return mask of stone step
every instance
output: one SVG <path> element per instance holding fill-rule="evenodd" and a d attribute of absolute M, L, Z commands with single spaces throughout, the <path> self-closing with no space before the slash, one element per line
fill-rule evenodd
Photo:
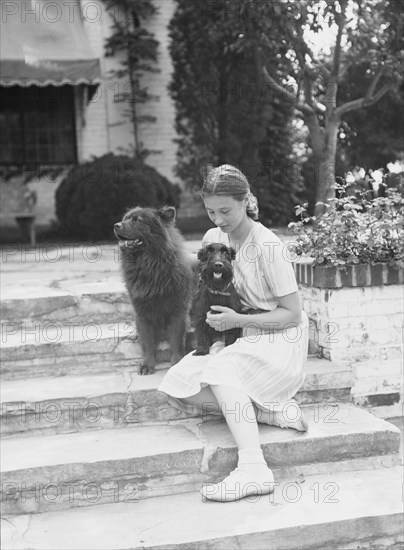
<path fill-rule="evenodd" d="M 70 246 L 62 247 L 57 244 L 49 244 L 32 251 L 17 250 L 3 251 L 1 259 L 2 281 L 1 307 L 2 313 L 3 333 L 11 333 L 19 328 L 25 329 L 37 326 L 44 330 L 48 323 L 94 322 L 99 323 L 133 320 L 133 313 L 124 284 L 120 268 L 120 249 L 115 242 L 108 245 Z M 185 241 L 185 250 L 193 257 L 200 246 L 200 241 Z"/>
<path fill-rule="evenodd" d="M 93 372 L 108 372 L 112 369 L 126 367 L 136 367 L 141 364 L 142 356 L 136 324 L 132 319 L 122 323 L 112 320 L 107 323 L 90 322 L 83 324 L 78 321 L 68 321 L 41 323 L 28 327 L 24 325 L 2 325 L 1 352 L 2 359 L 0 369 L 3 380 L 22 379 L 44 376 L 64 376 L 68 374 L 81 374 L 84 369 Z M 169 345 L 163 335 L 158 347 L 157 362 L 170 361 Z M 186 347 L 190 350 L 195 349 L 194 332 L 191 326 L 186 335 Z"/>
<path fill-rule="evenodd" d="M 2 353 L 1 371 L 3 379 L 22 379 L 43 376 L 62 376 L 68 374 L 79 374 L 85 372 L 108 372 L 112 369 L 126 366 L 137 367 L 141 362 L 141 349 L 138 339 L 135 323 L 113 323 L 106 324 L 90 323 L 86 325 L 66 324 L 55 324 L 44 331 L 37 329 L 20 332 L 10 335 L 2 345 Z M 169 358 L 169 348 L 167 342 L 162 341 L 159 346 L 158 361 L 163 362 Z"/>
<path fill-rule="evenodd" d="M 71 289 L 71 293 L 65 293 L 56 290 L 51 294 L 24 299 L 4 299 L 1 304 L 2 314 L 2 342 L 6 342 L 9 337 L 19 331 L 23 332 L 33 328 L 39 331 L 44 331 L 56 324 L 61 326 L 79 323 L 100 323 L 130 320 L 134 319 L 133 309 L 123 283 L 119 280 L 118 276 L 108 282 L 90 283 L 80 282 L 80 288 Z"/>
<path fill-rule="evenodd" d="M 100 374 L 67 375 L 62 377 L 52 376 L 13 380 L 3 380 L 1 387 L 1 413 L 2 437 L 30 436 L 34 433 L 60 433 L 112 427 L 124 427 L 131 424 L 179 419 L 189 416 L 168 404 L 165 394 L 156 391 L 169 366 L 167 363 L 162 363 L 154 375 L 139 376 L 133 368 L 125 368 Z M 328 407 L 327 403 L 350 401 L 350 391 L 352 383 L 351 368 L 334 364 L 327 360 L 309 357 L 305 367 L 306 379 L 295 399 L 301 404 L 316 404 L 322 407 Z"/>
<path fill-rule="evenodd" d="M 137 341 L 137 330 L 134 312 L 125 291 L 112 292 L 110 287 L 111 292 L 88 293 L 80 296 L 70 295 L 41 297 L 33 300 L 7 300 L 2 302 L 3 321 L 0 323 L 2 364 L 1 372 L 4 379 L 21 378 L 36 376 L 45 376 L 51 373 L 64 376 L 70 372 L 66 364 L 73 357 L 76 364 L 70 366 L 79 374 L 83 362 L 88 366 L 95 363 L 103 371 L 109 371 L 110 367 L 130 365 L 138 365 L 141 360 L 140 346 Z M 169 360 L 169 349 L 162 333 L 163 340 L 160 344 L 159 362 Z M 193 330 L 190 326 L 186 337 L 188 349 L 193 349 Z M 316 354 L 316 349 L 310 341 L 309 352 Z M 15 316 L 13 321 L 5 321 L 12 311 Z"/>
<path fill-rule="evenodd" d="M 203 481 L 217 481 L 237 465 L 237 451 L 234 441 L 225 422 L 220 420 L 189 419 L 170 422 L 163 425 L 133 426 L 119 430 L 113 429 L 3 440 L 2 445 L 2 492 L 3 514 L 14 514 L 46 511 L 118 501 L 167 495 L 196 490 Z M 260 424 L 260 441 L 266 460 L 277 472 L 277 477 L 323 472 L 332 473 L 341 467 L 340 461 L 367 460 L 367 467 L 379 465 L 384 456 L 386 466 L 395 465 L 399 459 L 400 432 L 398 428 L 352 405 L 338 404 L 331 413 L 321 408 L 303 407 L 310 427 L 307 433 Z"/>
<path fill-rule="evenodd" d="M 385 549 L 398 550 L 403 548 L 403 505 L 401 496 L 402 478 L 401 467 L 349 472 L 316 473 L 302 477 L 298 480 L 291 479 L 280 481 L 273 494 L 223 504 L 203 500 L 198 491 L 129 502 L 118 502 L 95 507 L 77 508 L 32 516 L 28 514 L 6 518 L 2 523 L 2 535 L 3 547 L 12 550 L 40 549 L 45 550 L 142 550 L 146 548 L 157 550 L 210 550 L 214 549 L 267 550 L 312 550 Z"/>

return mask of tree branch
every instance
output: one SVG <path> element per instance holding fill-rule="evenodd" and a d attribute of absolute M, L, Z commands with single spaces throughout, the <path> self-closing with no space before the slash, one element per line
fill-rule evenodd
<path fill-rule="evenodd" d="M 366 98 L 369 99 L 371 98 L 383 73 L 384 71 L 384 67 L 380 67 L 379 71 L 378 72 L 375 76 L 370 85 L 366 93 Z"/>
<path fill-rule="evenodd" d="M 265 66 L 262 66 L 262 71 L 264 76 L 264 80 L 273 87 L 276 92 L 280 95 L 282 95 L 294 104 L 295 108 L 303 114 L 314 114 L 315 110 L 307 104 L 302 102 L 299 102 L 297 98 L 294 94 L 278 83 L 270 76 Z"/>
<path fill-rule="evenodd" d="M 339 71 L 339 75 L 340 79 L 342 79 L 348 71 L 352 64 L 351 62 L 348 62 L 342 66 Z"/>
<path fill-rule="evenodd" d="M 304 38 L 303 33 L 303 24 L 300 25 L 297 25 L 295 32 L 297 36 L 297 40 L 293 35 L 292 42 L 294 45 L 294 51 L 299 64 L 302 77 L 303 86 L 305 97 L 306 102 L 310 107 L 314 108 L 312 85 L 312 81 L 308 72 L 310 70 L 306 61 L 305 55 L 308 55 L 313 60 L 313 55 Z"/>
<path fill-rule="evenodd" d="M 328 69 L 324 63 L 319 62 L 318 65 L 318 69 L 324 79 L 327 80 L 329 79 L 331 75 L 331 71 Z"/>
<path fill-rule="evenodd" d="M 342 35 L 346 20 L 346 16 L 345 11 L 346 13 L 347 2 L 343 1 L 341 4 L 341 12 L 338 17 L 339 21 L 338 22 L 338 29 L 335 46 L 333 64 L 333 75 L 335 78 L 336 82 L 338 82 L 339 76 L 340 63 L 341 53 L 341 43 Z"/>
<path fill-rule="evenodd" d="M 300 65 L 303 70 L 306 63 L 304 59 L 307 54 L 314 63 L 316 58 L 306 39 L 305 40 L 303 29 L 307 23 L 307 19 L 303 20 L 302 15 L 299 20 L 299 24 L 294 28 L 294 33 L 289 33 L 296 55 L 299 56 L 299 54 L 303 56 L 303 64 Z M 296 41 L 295 33 L 298 36 Z"/>
<path fill-rule="evenodd" d="M 348 112 L 360 109 L 361 108 L 370 106 L 378 102 L 384 95 L 395 87 L 395 83 L 384 84 L 380 89 L 373 97 L 369 98 L 366 96 L 346 103 L 336 108 L 335 111 L 336 116 L 341 117 Z"/>
<path fill-rule="evenodd" d="M 379 90 L 373 97 L 369 98 L 365 98 L 364 107 L 367 107 L 372 105 L 376 103 L 387 93 L 392 90 L 396 87 L 396 83 L 390 82 L 392 83 L 386 84 L 381 88 Z"/>

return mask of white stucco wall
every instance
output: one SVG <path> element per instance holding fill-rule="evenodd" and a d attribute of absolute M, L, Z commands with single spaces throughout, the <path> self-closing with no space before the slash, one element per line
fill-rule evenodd
<path fill-rule="evenodd" d="M 119 153 L 121 148 L 128 149 L 134 142 L 132 126 L 125 113 L 128 109 L 128 104 L 115 101 L 119 92 L 128 91 L 127 79 L 119 79 L 110 72 L 119 67 L 119 57 L 104 57 L 104 42 L 111 32 L 112 17 L 106 10 L 103 0 L 81 0 L 84 24 L 93 51 L 101 60 L 101 65 L 104 82 L 88 105 L 85 118 L 86 123 L 83 129 L 80 160 L 88 160 L 93 155 L 103 154 L 108 151 Z M 172 181 L 179 183 L 174 176 L 174 168 L 176 153 L 176 145 L 173 140 L 176 136 L 174 127 L 175 113 L 174 106 L 167 90 L 167 85 L 171 77 L 172 65 L 168 49 L 168 24 L 174 11 L 175 3 L 171 0 L 154 0 L 159 13 L 146 24 L 159 42 L 158 73 L 146 73 L 142 81 L 142 86 L 147 86 L 151 94 L 158 96 L 158 100 L 139 106 L 139 115 L 147 114 L 156 117 L 156 122 L 141 124 L 139 130 L 139 138 L 146 148 L 162 152 L 148 156 L 147 162 Z"/>

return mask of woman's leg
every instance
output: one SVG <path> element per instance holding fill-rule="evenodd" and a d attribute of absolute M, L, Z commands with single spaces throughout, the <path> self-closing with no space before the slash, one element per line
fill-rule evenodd
<path fill-rule="evenodd" d="M 181 399 L 184 403 L 193 405 L 197 407 L 202 410 L 203 414 L 209 414 L 215 411 L 220 413 L 220 408 L 218 404 L 217 400 L 210 387 L 211 386 L 207 386 L 202 388 L 197 394 Z"/>
<path fill-rule="evenodd" d="M 220 407 L 239 450 L 249 449 L 253 448 L 260 449 L 259 433 L 254 410 L 252 403 L 249 397 L 246 393 L 239 389 L 226 386 L 212 385 L 210 389 Z"/>
<path fill-rule="evenodd" d="M 239 457 L 237 469 L 233 472 L 220 483 L 216 484 L 207 484 L 202 487 L 201 492 L 204 498 L 211 500 L 224 502 L 238 500 L 246 496 L 267 494 L 273 491 L 274 481 L 272 472 L 267 465 L 260 446 L 258 428 L 252 403 L 248 395 L 242 390 L 226 386 L 212 385 L 211 390 L 221 408 L 226 421 L 238 447 Z"/>

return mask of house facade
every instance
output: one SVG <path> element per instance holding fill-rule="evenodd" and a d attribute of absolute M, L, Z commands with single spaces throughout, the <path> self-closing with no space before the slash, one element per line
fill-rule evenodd
<path fill-rule="evenodd" d="M 112 72 L 120 66 L 119 57 L 105 57 L 104 43 L 111 32 L 113 18 L 121 15 L 107 10 L 105 0 L 21 0 L 1 3 L 1 64 L 0 83 L 1 163 L 2 226 L 14 224 L 12 212 L 15 208 L 15 196 L 29 174 L 28 186 L 37 196 L 36 212 L 38 225 L 50 225 L 55 218 L 55 191 L 69 166 L 87 161 L 110 152 L 119 153 L 134 146 L 134 138 L 131 125 L 126 113 L 128 105 L 121 101 L 121 94 L 128 91 L 128 81 L 114 77 Z M 146 74 L 141 83 L 158 99 L 139 106 L 138 114 L 155 116 L 156 122 L 139 125 L 139 139 L 145 148 L 160 151 L 149 155 L 146 161 L 172 182 L 183 186 L 174 173 L 176 158 L 175 110 L 167 89 L 172 74 L 172 65 L 168 49 L 168 25 L 175 8 L 175 0 L 154 0 L 159 13 L 149 20 L 148 27 L 159 43 L 158 54 L 158 72 Z M 184 195 L 184 214 L 191 214 L 193 201 Z"/>

